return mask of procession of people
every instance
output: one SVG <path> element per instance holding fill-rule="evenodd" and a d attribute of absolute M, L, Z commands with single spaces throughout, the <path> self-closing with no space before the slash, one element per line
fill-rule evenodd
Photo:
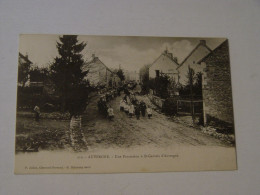
<path fill-rule="evenodd" d="M 105 117 L 106 117 L 110 120 L 111 120 L 115 117 L 114 115 L 114 111 L 112 107 L 109 103 L 111 100 L 118 96 L 120 97 L 121 95 L 121 91 L 123 91 L 124 95 L 120 101 L 119 104 L 119 109 L 121 112 L 125 112 L 126 115 L 130 118 L 134 117 L 135 116 L 137 120 L 139 120 L 141 116 L 146 118 L 146 114 L 149 119 L 152 117 L 152 110 L 145 102 L 141 100 L 141 101 L 138 100 L 135 93 L 129 90 L 127 86 L 120 88 L 111 90 L 106 92 L 101 96 L 99 101 L 98 102 L 98 107 L 99 113 L 100 113 Z"/>
<path fill-rule="evenodd" d="M 152 116 L 152 109 L 148 106 L 146 105 L 144 101 L 138 101 L 135 96 L 133 96 L 129 98 L 125 97 L 128 95 L 124 95 L 126 96 L 122 99 L 121 100 L 119 106 L 120 111 L 124 112 L 131 118 L 135 115 L 138 121 L 140 118 L 140 116 L 145 117 L 147 112 L 148 119 L 149 117 L 149 120 Z"/>
<path fill-rule="evenodd" d="M 111 90 L 107 92 L 101 96 L 98 102 L 98 107 L 99 113 L 100 113 L 104 116 L 109 118 L 111 121 L 114 117 L 114 112 L 112 107 L 110 106 L 112 105 L 108 105 L 109 101 L 110 101 L 119 95 L 120 97 L 120 90 L 118 89 L 114 89 L 112 90 Z"/>

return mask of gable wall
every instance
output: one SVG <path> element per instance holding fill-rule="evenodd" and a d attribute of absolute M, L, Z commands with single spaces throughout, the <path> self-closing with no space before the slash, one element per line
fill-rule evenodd
<path fill-rule="evenodd" d="M 231 80 L 230 65 L 229 54 L 228 43 L 227 41 L 223 44 L 204 60 L 202 61 L 207 64 L 204 75 L 203 90 L 203 99 L 205 107 L 205 112 L 207 116 L 213 117 L 229 123 L 233 125 L 233 110 L 232 97 Z"/>
<path fill-rule="evenodd" d="M 89 81 L 91 85 L 95 86 L 99 84 L 106 84 L 106 70 L 107 70 L 105 66 L 98 60 L 96 62 L 92 63 L 85 68 L 84 70 L 88 69 L 89 71 L 89 72 L 85 78 L 85 79 Z"/>
<path fill-rule="evenodd" d="M 161 55 L 153 64 L 149 69 L 149 76 L 150 78 L 154 78 L 156 77 L 156 73 L 155 70 L 158 70 L 163 73 L 177 73 L 179 72 L 175 69 L 179 66 L 176 64 L 171 60 L 167 57 L 163 55 Z"/>

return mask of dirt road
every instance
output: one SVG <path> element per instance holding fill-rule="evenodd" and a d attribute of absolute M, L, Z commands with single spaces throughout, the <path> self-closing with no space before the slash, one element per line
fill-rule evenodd
<path fill-rule="evenodd" d="M 122 148 L 129 147 L 142 146 L 165 147 L 174 145 L 185 146 L 196 146 L 200 145 L 213 146 L 227 146 L 225 143 L 210 136 L 204 134 L 198 130 L 172 121 L 166 116 L 164 114 L 153 111 L 153 115 L 151 119 L 141 116 L 139 121 L 134 117 L 130 118 L 123 112 L 119 110 L 119 102 L 123 95 L 108 102 L 114 110 L 115 117 L 112 122 L 98 113 L 97 104 L 98 98 L 95 98 L 88 106 L 83 122 L 83 130 L 88 146 L 92 148 L 105 148 L 118 147 Z M 144 96 L 137 96 L 139 100 L 143 100 L 148 104 L 150 104 L 148 97 Z"/>

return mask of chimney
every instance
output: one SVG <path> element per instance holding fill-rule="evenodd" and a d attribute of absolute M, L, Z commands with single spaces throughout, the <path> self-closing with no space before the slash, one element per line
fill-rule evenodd
<path fill-rule="evenodd" d="M 206 44 L 206 40 L 200 40 L 200 44 L 205 46 Z"/>
<path fill-rule="evenodd" d="M 94 61 L 98 59 L 99 58 L 94 55 L 96 54 L 92 54 L 92 60 Z"/>
<path fill-rule="evenodd" d="M 173 54 L 172 53 L 168 53 L 168 56 L 171 57 L 169 58 L 173 60 Z"/>
<path fill-rule="evenodd" d="M 167 46 L 164 52 L 166 54 L 168 54 L 168 49 Z"/>
<path fill-rule="evenodd" d="M 173 60 L 174 61 L 177 63 L 178 63 L 178 61 L 177 57 L 174 57 Z"/>

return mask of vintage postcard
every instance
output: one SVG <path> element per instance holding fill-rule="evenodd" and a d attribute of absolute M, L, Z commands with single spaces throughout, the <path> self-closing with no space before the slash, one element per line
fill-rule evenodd
<path fill-rule="evenodd" d="M 138 172 L 193 171 L 237 170 L 233 109 L 229 49 L 229 41 L 225 38 L 204 38 L 116 36 L 62 35 L 24 34 L 20 36 L 18 60 L 17 100 L 15 152 L 15 174 L 63 173 L 105 173 Z"/>

